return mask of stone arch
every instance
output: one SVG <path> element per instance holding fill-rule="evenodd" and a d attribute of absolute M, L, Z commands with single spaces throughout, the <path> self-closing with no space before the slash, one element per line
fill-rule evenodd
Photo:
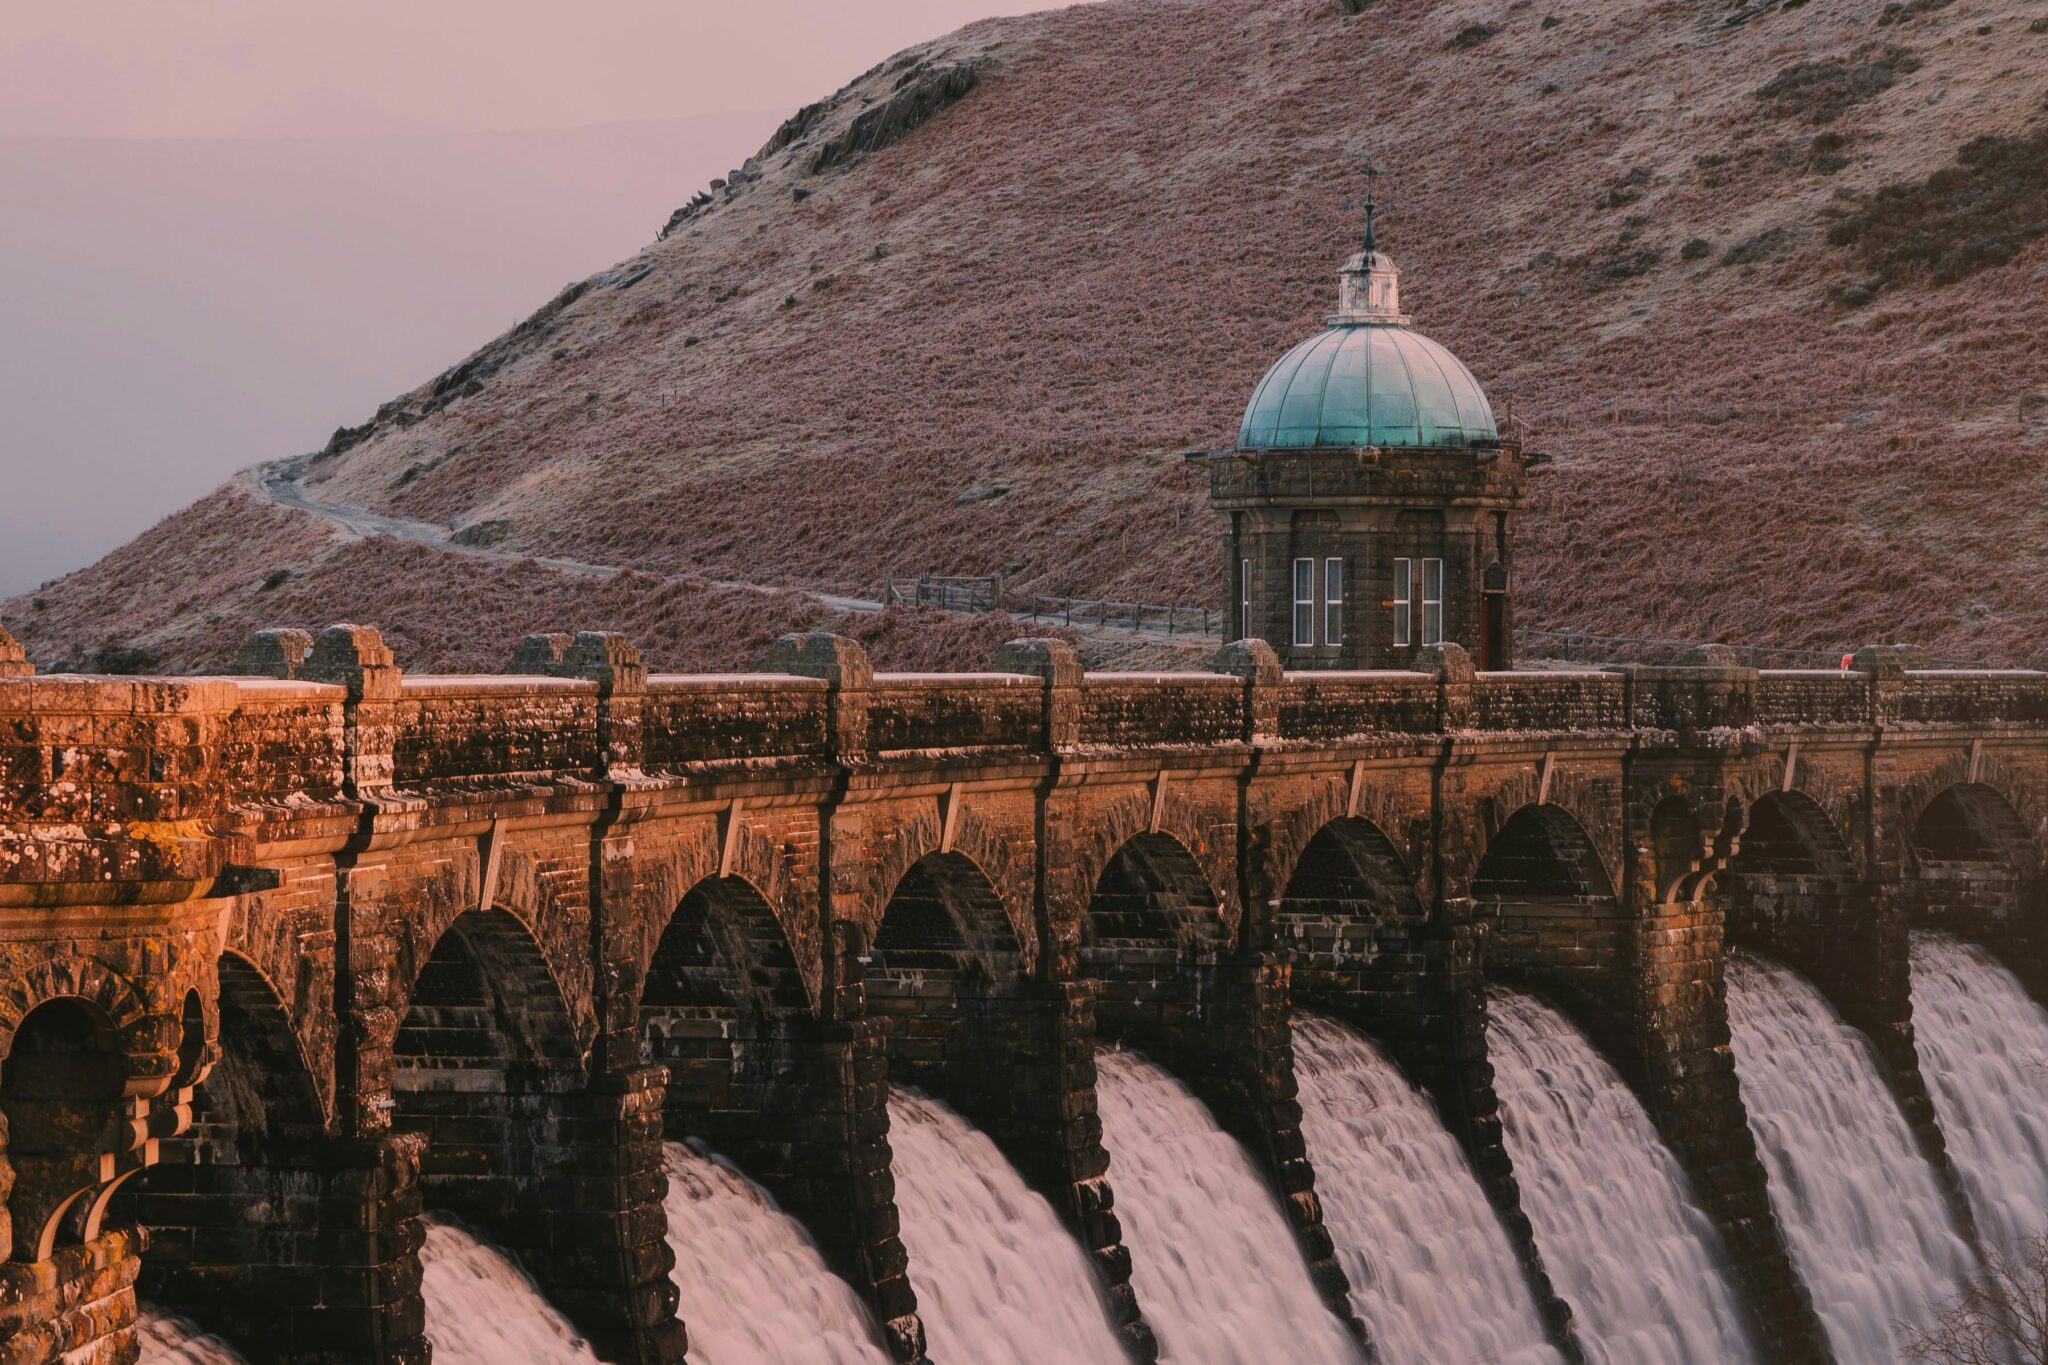
<path fill-rule="evenodd" d="M 1817 813 L 1849 860 L 1851 881 L 1862 876 L 1864 869 L 1864 852 L 1854 834 L 1867 796 L 1860 783 L 1852 787 L 1837 780 L 1825 766 L 1802 758 L 1795 761 L 1789 787 L 1783 778 L 1788 755 L 1781 753 L 1762 756 L 1752 762 L 1747 772 L 1732 785 L 1731 799 L 1739 799 L 1744 813 L 1744 834 L 1759 805 L 1775 796 L 1798 796 Z"/>
<path fill-rule="evenodd" d="M 1575 847 L 1588 851 L 1600 874 L 1596 880 L 1607 887 L 1609 896 L 1620 883 L 1619 813 L 1610 809 L 1599 784 L 1580 774 L 1561 768 L 1554 770 L 1546 789 L 1539 770 L 1522 770 L 1505 777 L 1492 791 L 1474 802 L 1459 823 L 1465 834 L 1446 840 L 1444 867 L 1447 896 L 1457 896 L 1461 890 L 1477 899 L 1476 880 L 1500 834 L 1527 810 L 1541 808 L 1566 816 L 1577 833 L 1570 836 Z"/>
<path fill-rule="evenodd" d="M 1625 914 L 1606 865 L 1577 816 L 1560 804 L 1531 803 L 1518 808 L 1492 832 L 1470 883 L 1475 915 L 1490 927 L 1488 970 L 1554 995 L 1588 1022 L 1614 1004 L 1608 998 L 1624 982 L 1631 946 Z"/>
<path fill-rule="evenodd" d="M 1918 837 L 1930 807 L 1949 798 L 1973 802 L 1968 820 L 1983 827 L 1983 837 L 1998 847 L 1999 859 L 2029 875 L 2037 874 L 2048 860 L 2048 799 L 2037 792 L 2036 785 L 1992 755 L 1979 752 L 1975 757 L 1968 753 L 1955 754 L 1916 780 L 1901 784 L 1895 801 L 1897 845 L 1909 864 L 1920 852 Z M 1954 795 L 1961 788 L 1967 793 L 1959 798 Z"/>
<path fill-rule="evenodd" d="M 123 1109 L 130 1076 L 113 1017 L 90 997 L 60 993 L 42 999 L 10 1024 L 6 1057 L 0 1064 L 0 1117 L 4 1117 L 8 1168 L 0 1192 L 5 1194 L 12 1260 L 47 1262 L 59 1245 L 89 1241 L 97 1236 L 105 1192 L 138 1165 L 130 1156 L 144 1143 L 141 1128 Z M 109 1161 L 127 1169 L 109 1175 Z"/>
<path fill-rule="evenodd" d="M 152 1097 L 166 1090 L 177 1070 L 176 1041 L 179 1029 L 161 1016 L 134 981 L 97 958 L 63 955 L 39 962 L 9 977 L 0 991 L 0 1058 L 11 1052 L 15 1032 L 30 1013 L 47 1002 L 74 997 L 92 1007 L 114 1032 L 116 1047 L 125 1060 L 124 1096 Z"/>
<path fill-rule="evenodd" d="M 1112 799 L 1075 808 L 1063 815 L 1063 856 L 1051 862 L 1048 893 L 1053 915 L 1052 932 L 1061 949 L 1070 952 L 1081 939 L 1081 920 L 1110 865 L 1135 838 L 1159 835 L 1178 845 L 1201 876 L 1229 934 L 1235 936 L 1242 916 L 1235 885 L 1235 847 L 1225 851 L 1209 833 L 1192 798 L 1170 786 L 1162 802 L 1150 786 L 1125 792 Z M 1063 970 L 1070 964 L 1064 956 L 1055 966 Z"/>
<path fill-rule="evenodd" d="M 1317 783 L 1303 800 L 1274 814 L 1268 827 L 1263 865 L 1252 886 L 1256 903 L 1249 908 L 1242 941 L 1255 944 L 1269 941 L 1273 931 L 1270 913 L 1291 882 L 1307 849 L 1333 822 L 1353 818 L 1367 822 L 1383 834 L 1405 866 L 1413 870 L 1426 864 L 1428 811 L 1404 808 L 1391 791 L 1371 781 L 1358 784 L 1355 801 L 1349 779 L 1334 779 Z"/>
<path fill-rule="evenodd" d="M 293 1308 L 311 1306 L 302 1286 L 318 1269 L 306 1253 L 297 1221 L 273 1216 L 303 1194 L 306 1165 L 328 1130 L 329 1107 L 280 996 L 256 965 L 232 950 L 220 956 L 209 1069 L 196 1081 L 189 1128 L 159 1145 L 159 1162 L 130 1186 L 132 1220 L 149 1229 L 151 1244 L 137 1285 L 141 1296 L 173 1307 L 251 1350 L 292 1339 L 284 1320 Z"/>
<path fill-rule="evenodd" d="M 1099 984 L 1098 1025 L 1108 1036 L 1141 1040 L 1171 1034 L 1177 1020 L 1200 995 L 1200 978 L 1231 946 L 1232 933 L 1215 888 L 1187 845 L 1167 832 L 1134 833 L 1110 856 L 1098 877 L 1080 927 L 1079 972 Z"/>
<path fill-rule="evenodd" d="M 1713 856 L 1713 837 L 1703 827 L 1693 801 L 1682 795 L 1666 795 L 1651 808 L 1647 821 L 1647 869 L 1649 873 L 1652 904 L 1663 905 L 1690 901 L 1705 877 L 1711 875 L 1708 865 Z"/>
<path fill-rule="evenodd" d="M 1858 861 L 1830 812 L 1812 794 L 1797 789 L 1769 791 L 1750 803 L 1733 855 L 1714 882 L 1725 911 L 1728 942 L 1779 958 L 1811 978 L 1854 1023 L 1864 1017 L 1863 1004 L 1880 994 L 1904 996 L 1904 979 L 1884 985 L 1879 979 L 1902 973 L 1903 963 L 1889 965 L 1888 935 L 1881 909 L 1861 888 Z"/>
<path fill-rule="evenodd" d="M 874 943 L 906 875 L 937 858 L 974 885 L 976 900 L 992 905 L 1005 925 L 988 924 L 990 941 L 999 930 L 1028 972 L 1036 966 L 1038 945 L 1034 906 L 1034 868 L 1018 856 L 1001 829 L 968 806 L 957 813 L 950 843 L 943 837 L 943 816 L 937 802 L 929 802 L 879 836 L 871 836 L 871 858 L 847 861 L 849 866 L 869 868 L 862 887 L 848 888 L 854 911 L 844 917 L 859 928 L 863 942 Z"/>
<path fill-rule="evenodd" d="M 1001 1087 L 1000 1067 L 992 1066 L 992 1022 L 1026 979 L 1025 958 L 999 893 L 980 866 L 964 854 L 931 852 L 913 863 L 898 878 L 867 951 L 868 960 L 861 973 L 868 1016 L 887 1022 L 890 1072 L 895 1079 L 956 1097 Z M 990 1107 L 965 1098 L 962 1106 L 971 1111 Z"/>
<path fill-rule="evenodd" d="M 549 1250 L 576 1242 L 566 1226 L 577 1210 L 565 1206 L 576 1161 L 569 1118 L 583 1080 L 582 1045 L 550 965 L 525 923 L 507 910 L 471 910 L 456 917 L 439 936 L 411 986 L 393 1048 L 393 1129 L 426 1136 L 419 1181 L 428 1206 L 458 1215 L 528 1256 L 544 1283 L 550 1277 Z"/>
<path fill-rule="evenodd" d="M 1908 879 L 1900 893 L 1914 920 L 1948 929 L 1986 944 L 2018 964 L 2028 977 L 2037 977 L 2041 942 L 2048 934 L 2038 889 L 2042 857 L 2022 814 L 1999 788 L 1988 783 L 1962 781 L 1949 785 L 1918 804 L 1906 833 Z"/>
<path fill-rule="evenodd" d="M 808 1009 L 822 1009 L 824 956 L 820 933 L 810 927 L 817 918 L 815 892 L 790 873 L 789 861 L 766 833 L 742 821 L 728 861 L 718 829 L 708 820 L 695 836 L 678 841 L 667 854 L 636 869 L 637 958 L 643 975 L 684 902 L 701 887 L 711 883 L 744 885 L 757 898 L 774 925 L 774 935 L 792 956 Z M 761 941 L 769 941 L 765 925 L 757 925 Z"/>
<path fill-rule="evenodd" d="M 1381 952 L 1390 933 L 1417 925 L 1425 918 L 1425 906 L 1406 858 L 1381 825 L 1367 818 L 1340 815 L 1321 826 L 1293 862 L 1290 876 L 1276 902 L 1271 945 L 1291 958 L 1297 996 L 1320 997 L 1360 990 L 1364 973 Z"/>
<path fill-rule="evenodd" d="M 419 979 L 456 925 L 487 926 L 485 947 L 522 940 L 544 972 L 574 1036 L 579 1054 L 594 1038 L 596 1022 L 590 987 L 588 928 L 577 926 L 553 904 L 535 860 L 518 850 L 505 850 L 497 889 L 488 907 L 460 897 L 423 896 L 391 908 L 389 921 L 395 946 L 393 1012 L 403 1019 L 411 1007 Z M 502 933 L 508 922 L 518 930 L 511 938 Z"/>
<path fill-rule="evenodd" d="M 645 955 L 636 1023 L 643 1060 L 667 1066 L 669 1077 L 664 1103 L 670 1137 L 698 1137 L 728 1151 L 739 1150 L 758 1136 L 752 1129 L 770 1105 L 770 1091 L 789 1069 L 786 1051 L 793 1029 L 812 1017 L 812 996 L 778 916 L 761 888 L 745 878 L 709 876 L 684 892 Z"/>

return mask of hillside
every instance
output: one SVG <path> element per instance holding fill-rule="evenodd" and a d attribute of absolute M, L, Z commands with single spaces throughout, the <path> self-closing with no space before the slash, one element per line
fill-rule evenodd
<path fill-rule="evenodd" d="M 40 661 L 145 658 L 158 668 L 216 667 L 250 627 L 354 618 L 382 624 L 412 668 L 493 663 L 525 629 L 607 626 L 643 637 L 659 665 L 743 663 L 783 623 L 830 617 L 810 599 L 720 587 L 716 580 L 872 595 L 885 572 L 1002 572 L 1019 587 L 1201 605 L 1215 597 L 1214 524 L 1178 452 L 1227 444 L 1256 378 L 1331 307 L 1361 149 L 1399 173 L 1385 234 L 1418 327 L 1455 350 L 1536 448 L 1550 452 L 1521 535 L 1520 600 L 1525 624 L 1826 648 L 1908 638 L 1950 655 L 2020 662 L 2048 645 L 2048 15 L 2028 0 L 1797 0 L 1744 4 L 1457 0 L 1453 3 L 1274 0 L 1107 0 L 1091 6 L 975 25 L 903 55 L 793 119 L 734 179 L 697 198 L 639 255 L 569 288 L 525 324 L 333 440 L 303 468 L 317 498 L 453 528 L 459 541 L 634 569 L 603 582 L 347 533 L 232 484 L 81 573 L 0 606 L 0 616 Z M 977 663 L 997 622 L 895 617 L 868 625 L 901 660 Z"/>

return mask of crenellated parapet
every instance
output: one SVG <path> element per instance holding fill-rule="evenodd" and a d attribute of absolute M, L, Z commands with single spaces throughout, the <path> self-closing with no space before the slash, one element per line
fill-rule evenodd
<path fill-rule="evenodd" d="M 529 636 L 503 676 L 409 676 L 372 628 L 259 634 L 232 678 L 152 679 L 33 676 L 0 644 L 0 1015 L 10 1283 L 43 1285 L 0 1313 L 15 1342 L 59 1341 L 52 1315 L 132 1332 L 134 1284 L 243 1333 L 258 1352 L 326 1348 L 334 1359 L 421 1359 L 417 1248 L 421 1207 L 458 1209 L 515 1247 L 580 1325 L 616 1359 L 674 1361 L 683 1351 L 661 1222 L 661 1137 L 696 1136 L 727 1151 L 811 1221 L 835 1266 L 862 1290 L 900 1360 L 921 1359 L 915 1277 L 895 1230 L 885 1086 L 918 1083 L 985 1127 L 1083 1239 L 1135 1357 L 1154 1350 L 1131 1281 L 1093 1089 L 1097 1038 L 1125 1038 L 1177 1069 L 1260 1158 L 1335 1311 L 1347 1312 L 1300 1138 L 1287 1019 L 1305 1004 L 1371 1032 L 1434 1099 L 1508 1223 L 1561 1345 L 1573 1342 L 1518 1204 L 1486 1061 L 1485 981 L 1517 980 L 1567 1007 L 1637 1088 L 1738 1252 L 1747 1300 L 1790 1359 L 1824 1355 L 1773 1218 L 1728 1061 L 1721 964 L 1730 941 L 1787 957 L 1876 1039 L 1937 1158 L 1911 1058 L 1904 932 L 1938 923 L 1993 946 L 2039 991 L 2048 986 L 2048 673 L 1926 671 L 1908 652 L 1860 651 L 1845 671 L 1757 672 L 1709 656 L 1688 667 L 1486 673 L 1455 646 L 1417 652 L 1413 670 L 1288 672 L 1263 642 L 1235 644 L 1203 672 L 1091 674 L 1060 641 L 1013 641 L 983 674 L 876 673 L 857 644 L 823 634 L 786 637 L 752 674 L 651 675 L 628 640 L 602 633 Z M 192 1211 L 236 1207 L 304 1189 L 365 1232 L 346 1246 L 220 1241 Z M 315 1270 L 349 1294 L 292 1304 Z M 252 1293 L 281 1311 L 235 1317 Z"/>

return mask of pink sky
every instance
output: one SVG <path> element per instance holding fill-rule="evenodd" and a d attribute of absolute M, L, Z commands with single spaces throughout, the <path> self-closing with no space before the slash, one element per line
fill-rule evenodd
<path fill-rule="evenodd" d="M 12 496 L 0 499 L 0 598 L 87 563 L 252 462 L 304 452 L 496 335 L 571 281 L 600 270 L 649 241 L 673 208 L 756 149 L 780 119 L 896 51 L 981 17 L 1045 7 L 1037 0 L 424 0 L 75 0 L 10 6 L 0 32 L 0 371 L 0 468 Z"/>
<path fill-rule="evenodd" d="M 275 138 L 554 128 L 745 109 L 779 109 L 816 99 L 892 52 L 980 17 L 1049 8 L 1045 0 L 576 0 L 68 0 L 65 4 L 11 5 L 0 38 L 0 136 Z"/>

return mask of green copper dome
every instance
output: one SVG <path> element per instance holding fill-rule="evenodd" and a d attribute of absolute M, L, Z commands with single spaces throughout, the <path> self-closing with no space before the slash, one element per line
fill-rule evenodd
<path fill-rule="evenodd" d="M 1446 348 L 1410 329 L 1399 307 L 1398 274 L 1388 257 L 1369 249 L 1353 256 L 1343 269 L 1339 310 L 1326 330 L 1297 345 L 1270 368 L 1247 404 L 1237 441 L 1240 449 L 1378 446 L 1413 447 L 1462 446 L 1499 437 L 1490 403 L 1469 371 Z"/>

